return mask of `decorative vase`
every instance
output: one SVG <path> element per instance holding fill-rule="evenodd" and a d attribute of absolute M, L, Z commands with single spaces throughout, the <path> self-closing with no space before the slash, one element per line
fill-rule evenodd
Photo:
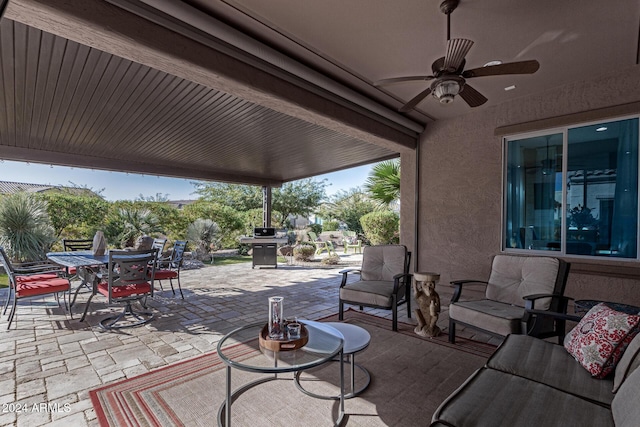
<path fill-rule="evenodd" d="M 274 297 L 269 297 L 269 320 L 268 327 L 269 337 L 273 339 L 280 339 L 284 338 L 283 308 L 283 297 L 278 296 Z"/>

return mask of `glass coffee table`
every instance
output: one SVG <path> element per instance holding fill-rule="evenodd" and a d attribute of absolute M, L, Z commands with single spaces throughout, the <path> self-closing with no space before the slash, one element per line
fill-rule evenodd
<path fill-rule="evenodd" d="M 307 344 L 296 350 L 274 352 L 261 347 L 261 354 L 248 359 L 231 351 L 227 351 L 230 345 L 244 342 L 252 338 L 258 339 L 261 329 L 265 326 L 265 322 L 260 322 L 238 328 L 225 335 L 218 343 L 217 352 L 222 361 L 226 364 L 226 400 L 221 404 L 218 414 L 218 425 L 227 427 L 231 426 L 231 407 L 234 400 L 244 392 L 262 383 L 278 379 L 278 374 L 292 372 L 296 372 L 316 367 L 328 362 L 337 357 L 340 361 L 340 405 L 338 417 L 334 425 L 340 425 L 344 417 L 344 371 L 343 354 L 344 338 L 340 331 L 328 325 L 318 322 L 307 322 L 301 321 L 307 329 L 309 336 Z M 264 377 L 248 383 L 233 391 L 231 389 L 231 374 L 233 369 L 263 374 L 275 374 L 272 376 Z"/>

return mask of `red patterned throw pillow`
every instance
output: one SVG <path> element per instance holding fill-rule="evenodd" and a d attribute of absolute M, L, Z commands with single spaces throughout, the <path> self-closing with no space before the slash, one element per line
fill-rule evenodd
<path fill-rule="evenodd" d="M 564 346 L 575 359 L 596 378 L 603 378 L 613 371 L 629 343 L 639 332 L 640 315 L 633 315 L 619 312 L 601 303 L 592 308 L 566 336 L 564 342 Z"/>

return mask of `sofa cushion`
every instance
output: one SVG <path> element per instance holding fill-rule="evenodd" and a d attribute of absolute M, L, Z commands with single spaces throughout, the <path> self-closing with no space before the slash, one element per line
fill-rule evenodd
<path fill-rule="evenodd" d="M 605 427 L 614 425 L 612 415 L 609 409 L 540 383 L 528 380 L 518 376 L 487 368 L 481 368 L 439 406 L 432 418 L 433 426 L 443 425 L 461 427 L 469 426 L 482 427 L 508 426 L 513 427 L 568 426 L 594 426 Z"/>
<path fill-rule="evenodd" d="M 508 255 L 496 255 L 493 261 L 491 273 L 486 290 L 486 295 L 488 299 L 524 307 L 523 297 L 536 294 L 552 294 L 554 290 L 560 264 L 559 259 L 547 257 L 524 257 Z M 536 302 L 536 309 L 548 310 L 551 299 L 542 299 Z"/>
<path fill-rule="evenodd" d="M 638 396 L 640 396 L 640 369 L 635 369 L 622 384 L 614 397 L 611 407 L 613 417 L 616 427 L 637 427 L 640 419 L 640 406 L 638 403 Z"/>
<path fill-rule="evenodd" d="M 640 315 L 632 315 L 617 311 L 601 303 L 593 307 L 565 337 L 564 346 L 575 359 L 596 378 L 603 378 L 615 369 L 617 363 L 627 346 L 638 332 L 638 325 L 640 321 Z"/>
<path fill-rule="evenodd" d="M 526 335 L 509 335 L 501 345 L 488 360 L 486 364 L 487 367 L 505 372 L 548 385 L 559 390 L 605 405 L 609 406 L 614 396 L 611 391 L 613 383 L 611 378 L 599 380 L 595 379 L 565 350 L 563 346 Z"/>
<path fill-rule="evenodd" d="M 624 352 L 615 370 L 614 382 L 612 391 L 615 393 L 628 376 L 635 370 L 640 367 L 640 334 L 638 334 L 631 342 Z"/>
<path fill-rule="evenodd" d="M 449 306 L 449 316 L 453 320 L 474 325 L 493 333 L 505 336 L 512 333 L 521 333 L 522 327 L 521 323 L 525 308 L 491 300 L 477 300 L 475 301 L 460 301 Z"/>

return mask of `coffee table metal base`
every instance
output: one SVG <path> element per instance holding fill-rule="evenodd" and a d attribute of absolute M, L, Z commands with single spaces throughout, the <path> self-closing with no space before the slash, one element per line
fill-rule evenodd
<path fill-rule="evenodd" d="M 291 379 L 279 377 L 277 373 L 270 377 L 262 378 L 248 383 L 231 392 L 230 383 L 231 385 L 231 367 L 227 365 L 226 370 L 227 381 L 226 384 L 226 399 L 221 405 L 218 411 L 218 427 L 230 426 L 231 412 L 226 408 L 231 408 L 232 403 L 243 393 L 254 387 L 264 383 L 276 380 L 290 381 Z M 342 426 L 345 419 L 344 402 L 346 395 L 343 394 L 344 397 L 338 396 L 336 400 L 341 400 L 338 417 L 334 422 L 334 426 Z M 344 364 L 340 363 L 341 378 L 343 378 L 344 368 Z M 341 387 L 344 391 L 344 385 L 342 382 Z M 302 371 L 299 371 L 294 374 L 298 374 Z M 305 393 L 309 394 L 309 393 L 301 389 Z"/>
<path fill-rule="evenodd" d="M 351 382 L 350 386 L 351 392 L 344 394 L 344 399 L 349 399 L 358 396 L 370 386 L 371 377 L 367 369 L 360 365 L 355 363 L 354 358 L 355 354 L 350 354 L 350 360 Z M 307 390 L 303 387 L 300 381 L 300 377 L 303 371 L 297 371 L 294 380 L 297 388 L 305 394 L 315 398 L 327 400 L 340 400 L 341 395 L 330 396 L 317 394 Z M 356 390 L 355 387 L 355 370 L 356 366 L 365 376 L 365 383 Z M 333 362 L 338 362 L 340 361 L 334 358 Z"/>

